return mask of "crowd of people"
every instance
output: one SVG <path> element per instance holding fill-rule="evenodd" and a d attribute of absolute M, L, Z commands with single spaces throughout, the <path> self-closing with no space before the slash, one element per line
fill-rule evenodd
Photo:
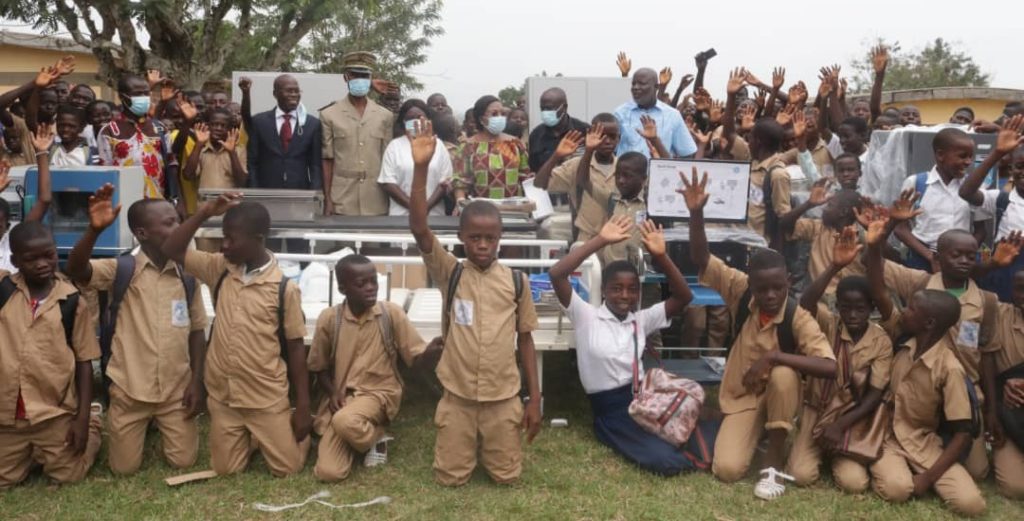
<path fill-rule="evenodd" d="M 525 274 L 496 262 L 503 218 L 491 200 L 522 196 L 524 181 L 569 199 L 575 246 L 548 272 L 556 296 L 574 326 L 580 382 L 592 403 L 596 438 L 641 468 L 664 475 L 707 470 L 724 482 L 737 482 L 759 460 L 755 496 L 769 500 L 785 494 L 786 483 L 813 484 L 826 464 L 838 489 L 900 502 L 935 491 L 956 513 L 979 516 L 987 506 L 977 483 L 992 473 L 1000 494 L 1024 498 L 1024 264 L 1019 255 L 1024 242 L 1024 106 L 1010 102 L 996 121 L 979 121 L 969 106 L 958 109 L 933 133 L 934 168 L 906 178 L 896 201 L 884 205 L 859 192 L 872 132 L 922 126 L 918 108 L 880 106 L 889 52 L 873 48 L 874 83 L 869 96 L 849 99 L 839 66 L 822 67 L 814 101 L 802 80 L 786 86 L 786 70 L 777 67 L 766 84 L 745 68 L 732 69 L 720 102 L 703 83 L 710 54 L 696 56 L 697 75 L 683 77 L 670 97 L 671 70 L 637 69 L 620 53 L 618 65 L 623 78 L 632 73 L 631 100 L 586 122 L 573 117 L 565 91 L 549 88 L 538 99 L 542 123 L 530 132 L 526 108 L 483 95 L 459 123 L 442 93 L 404 101 L 396 85 L 374 75 L 375 56 L 355 51 L 342 58 L 348 94 L 314 114 L 306 110 L 296 78 L 284 73 L 273 81 L 274 109 L 252 115 L 249 78 L 238 82 L 243 102 L 234 105 L 225 91 L 181 91 L 157 70 L 118 79 L 118 104 L 96 99 L 93 89 L 63 80 L 75 67 L 70 57 L 42 70 L 33 81 L 0 96 L 3 143 L 0 190 L 7 188 L 10 165 L 37 165 L 39 184 L 34 203 L 12 229 L 10 208 L 0 199 L 0 490 L 23 481 L 35 464 L 58 483 L 82 480 L 99 452 L 101 426 L 109 438 L 109 466 L 118 475 L 138 470 L 150 421 L 159 428 L 164 458 L 177 469 L 195 464 L 199 442 L 196 415 L 209 410 L 211 467 L 220 475 L 244 470 L 255 445 L 277 477 L 302 471 L 313 433 L 319 437 L 313 474 L 328 482 L 347 478 L 358 455 L 368 467 L 387 462 L 388 424 L 398 413 L 403 388 L 398 364 L 435 372 L 444 390 L 436 411 L 435 480 L 446 486 L 464 485 L 479 462 L 496 483 L 516 482 L 522 471 L 522 430 L 531 441 L 541 428 L 540 390 L 532 335 L 538 321 Z M 272 225 L 267 210 L 233 190 L 245 187 L 323 190 L 326 215 L 406 215 L 432 282 L 444 295 L 443 336 L 425 341 L 399 306 L 377 301 L 377 271 L 369 258 L 350 254 L 334 267 L 345 302 L 321 313 L 308 350 L 299 288 L 284 276 L 266 242 Z M 725 304 L 703 314 L 708 343 L 729 348 L 716 405 L 708 403 L 691 440 L 680 447 L 644 429 L 627 412 L 644 372 L 640 355 L 675 318 L 692 313 L 693 294 L 678 266 L 688 263 Z M 747 226 L 769 247 L 754 249 L 745 266 L 731 266 L 711 252 L 703 210 L 712 192 L 705 172 L 681 173 L 689 238 L 687 259 L 671 258 L 662 228 L 647 218 L 647 174 L 652 157 L 750 162 Z M 97 239 L 120 215 L 109 184 L 89 197 L 89 225 L 59 272 L 55 239 L 42 221 L 52 201 L 50 168 L 88 165 L 143 166 L 147 195 L 125 211 L 140 250 L 114 259 L 92 258 Z M 591 254 L 601 259 L 603 304 L 594 306 L 576 294 L 570 276 Z M 458 215 L 465 260 L 457 259 L 431 232 L 429 216 Z M 192 237 L 207 218 L 224 215 L 220 252 L 191 249 Z M 644 290 L 637 260 L 645 255 L 667 281 L 667 301 Z M 109 408 L 94 407 L 92 361 L 100 359 Z M 992 133 L 996 144 L 977 167 L 973 134 Z M 812 182 L 806 200 L 792 194 L 791 166 Z M 217 321 L 209 324 L 196 284 L 210 287 Z M 97 336 L 92 309 L 78 292 L 102 291 Z M 791 276 L 802 267 L 809 282 L 799 294 L 791 289 Z M 230 190 L 200 205 L 199 188 Z"/>

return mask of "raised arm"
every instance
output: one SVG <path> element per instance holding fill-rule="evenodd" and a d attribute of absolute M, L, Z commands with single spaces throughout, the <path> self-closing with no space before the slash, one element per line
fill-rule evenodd
<path fill-rule="evenodd" d="M 552 155 L 542 165 L 539 169 L 534 179 L 534 185 L 539 188 L 546 190 L 550 184 L 551 175 L 555 167 L 559 165 L 566 158 L 575 153 L 584 140 L 583 134 L 579 131 L 575 130 L 569 130 L 561 140 Z M 586 163 L 589 169 L 589 159 Z"/>
<path fill-rule="evenodd" d="M 832 180 L 827 178 L 821 178 L 813 184 L 807 200 L 795 208 L 779 217 L 779 228 L 781 233 L 785 236 L 792 232 L 795 228 L 797 222 L 805 213 L 813 208 L 823 205 L 833 196 L 829 191 L 832 184 Z"/>
<path fill-rule="evenodd" d="M 112 184 L 107 183 L 89 197 L 89 225 L 76 244 L 69 255 L 65 271 L 70 278 L 78 285 L 85 285 L 90 282 L 93 272 L 90 260 L 94 246 L 100 234 L 115 221 L 121 209 L 121 205 L 113 205 L 112 200 L 115 189 Z"/>
<path fill-rule="evenodd" d="M 710 260 L 710 253 L 705 228 L 703 210 L 710 197 L 706 190 L 708 182 L 708 175 L 706 171 L 698 181 L 697 167 L 694 166 L 690 180 L 682 171 L 680 175 L 684 188 L 678 192 L 683 195 L 685 203 L 690 213 L 690 219 L 688 224 L 689 232 L 689 248 L 692 262 L 697 266 L 698 272 L 703 273 Z"/>
<path fill-rule="evenodd" d="M 575 184 L 578 190 L 583 190 L 589 193 L 593 193 L 593 186 L 590 176 L 590 162 L 597 148 L 605 138 L 603 123 L 599 122 L 589 129 L 584 142 L 585 148 L 584 156 L 581 160 L 576 171 Z"/>
<path fill-rule="evenodd" d="M 846 111 L 840 94 L 841 90 L 840 85 L 840 67 L 837 65 L 832 68 L 829 79 L 831 86 L 829 97 L 830 123 L 833 131 L 838 131 L 838 127 L 846 116 Z"/>
<path fill-rule="evenodd" d="M 195 144 L 185 163 L 182 172 L 183 178 L 191 180 L 196 179 L 199 172 L 199 165 L 202 152 L 210 138 L 210 132 L 206 123 L 200 122 L 193 127 L 195 136 Z"/>
<path fill-rule="evenodd" d="M 800 305 L 813 316 L 817 315 L 818 304 L 831 282 L 842 270 L 856 259 L 863 248 L 858 242 L 856 225 L 851 225 L 842 230 L 833 248 L 833 259 L 827 270 L 814 279 L 801 296 Z"/>
<path fill-rule="evenodd" d="M 884 45 L 880 44 L 871 50 L 871 58 L 875 74 L 870 97 L 870 106 L 871 122 L 873 122 L 882 114 L 881 105 L 881 101 L 884 79 L 888 61 L 888 50 Z"/>
<path fill-rule="evenodd" d="M 47 124 L 38 126 L 32 140 L 33 146 L 36 151 L 36 159 L 38 175 L 38 190 L 36 203 L 24 217 L 23 221 L 39 221 L 43 219 L 52 202 L 52 178 L 50 168 L 50 151 L 54 138 L 54 125 Z"/>
<path fill-rule="evenodd" d="M 678 315 L 693 299 L 693 294 L 683 275 L 667 253 L 663 229 L 655 224 L 650 220 L 645 220 L 640 229 L 644 245 L 650 254 L 654 265 L 666 276 L 671 295 L 665 302 L 665 311 L 666 317 L 672 317 Z"/>
<path fill-rule="evenodd" d="M 237 147 L 240 135 L 240 130 L 232 127 L 229 131 L 227 136 L 222 145 L 224 149 L 229 155 L 231 166 L 231 174 L 236 187 L 243 187 L 247 186 L 248 174 L 245 168 L 242 164 L 238 154 Z"/>
<path fill-rule="evenodd" d="M 200 205 L 196 212 L 173 231 L 164 242 L 161 249 L 165 256 L 177 263 L 182 264 L 192 238 L 203 222 L 212 217 L 224 215 L 230 208 L 238 205 L 242 199 L 242 194 L 238 192 L 226 192 L 217 199 Z"/>
<path fill-rule="evenodd" d="M 628 216 L 619 215 L 613 217 L 606 222 L 599 234 L 572 250 L 549 269 L 549 277 L 557 297 L 564 307 L 568 307 L 571 302 L 573 289 L 569 280 L 570 275 L 589 257 L 606 246 L 630 239 L 633 224 Z"/>
<path fill-rule="evenodd" d="M 238 85 L 242 96 L 240 104 L 240 108 L 243 125 L 247 132 L 251 134 L 252 132 L 251 92 L 252 80 L 248 77 L 244 76 L 239 79 Z"/>
<path fill-rule="evenodd" d="M 963 182 L 959 190 L 959 196 L 973 207 L 983 205 L 985 197 L 981 190 L 982 185 L 989 171 L 998 164 L 1004 156 L 1012 152 L 1019 146 L 1024 145 L 1024 139 L 1021 135 L 1021 130 L 1024 126 L 1024 114 L 1017 114 L 1008 120 L 998 134 L 995 148 L 985 159 Z"/>
<path fill-rule="evenodd" d="M 645 139 L 650 147 L 655 150 L 660 158 L 671 158 L 672 156 L 658 135 L 657 123 L 653 118 L 647 115 L 641 115 L 640 120 L 643 128 L 635 129 L 639 135 Z"/>
<path fill-rule="evenodd" d="M 414 164 L 414 174 L 409 197 L 409 224 L 421 253 L 431 253 L 434 241 L 434 236 L 428 225 L 428 206 L 426 188 L 429 164 L 435 152 L 437 141 L 434 135 L 431 121 L 422 118 L 416 126 L 416 136 L 409 134 Z"/>
<path fill-rule="evenodd" d="M 682 77 L 673 97 L 671 103 L 673 107 L 677 107 L 679 103 L 681 97 L 686 88 L 691 85 L 694 81 L 694 76 L 691 74 L 687 74 Z"/>
<path fill-rule="evenodd" d="M 694 84 L 694 89 L 703 88 L 705 74 L 708 63 L 708 59 L 704 57 L 704 53 L 698 53 L 695 57 L 695 63 L 697 68 L 697 72 Z"/>
<path fill-rule="evenodd" d="M 745 69 L 738 68 L 733 70 L 730 74 L 727 86 L 727 96 L 723 118 L 723 131 L 722 136 L 726 141 L 726 147 L 722 147 L 727 151 L 731 147 L 736 135 L 735 118 L 737 104 L 735 98 L 740 89 L 744 87 L 746 75 Z"/>

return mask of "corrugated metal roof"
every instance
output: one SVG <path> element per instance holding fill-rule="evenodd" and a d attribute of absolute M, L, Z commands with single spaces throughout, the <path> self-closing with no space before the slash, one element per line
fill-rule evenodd
<path fill-rule="evenodd" d="M 22 33 L 5 30 L 0 30 L 0 44 L 12 45 L 12 46 L 50 50 L 57 50 L 74 52 L 88 54 L 92 54 L 90 49 L 75 42 L 71 39 L 52 35 L 46 35 Z"/>

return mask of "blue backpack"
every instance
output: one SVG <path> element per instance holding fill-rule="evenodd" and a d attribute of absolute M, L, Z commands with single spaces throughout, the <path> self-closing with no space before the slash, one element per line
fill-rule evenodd
<path fill-rule="evenodd" d="M 999 193 L 996 202 L 995 229 L 997 230 L 1004 214 L 1009 204 L 1009 192 L 1004 190 Z M 930 172 L 922 172 L 915 175 L 915 190 L 919 195 L 917 202 L 915 204 L 915 208 L 919 208 L 922 201 L 927 190 L 927 179 Z"/>

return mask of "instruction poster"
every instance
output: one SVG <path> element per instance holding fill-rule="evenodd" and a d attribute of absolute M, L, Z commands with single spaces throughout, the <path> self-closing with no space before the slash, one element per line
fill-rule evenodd
<path fill-rule="evenodd" d="M 649 163 L 648 214 L 653 217 L 689 219 L 689 213 L 682 195 L 676 191 L 683 189 L 680 173 L 690 179 L 695 165 L 700 178 L 706 171 L 708 175 L 707 190 L 710 196 L 704 212 L 705 220 L 717 222 L 746 222 L 748 198 L 750 182 L 750 166 L 749 162 L 731 161 L 652 159 Z"/>

